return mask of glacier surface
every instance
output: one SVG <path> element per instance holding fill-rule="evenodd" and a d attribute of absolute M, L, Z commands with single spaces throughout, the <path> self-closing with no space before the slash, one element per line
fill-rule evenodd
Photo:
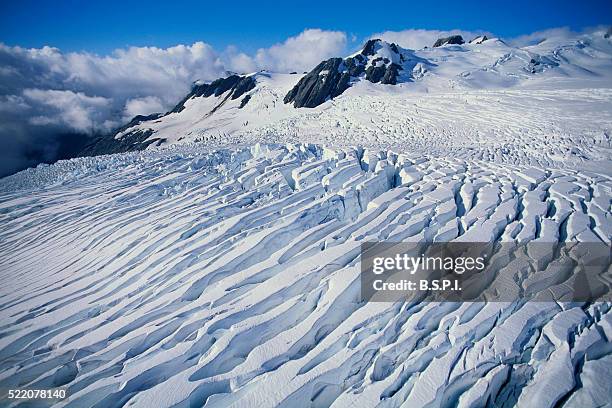
<path fill-rule="evenodd" d="M 377 303 L 360 301 L 360 243 L 367 241 L 574 241 L 611 243 L 611 178 L 604 172 L 497 162 L 468 158 L 356 147 L 328 148 L 314 144 L 260 144 L 214 149 L 197 142 L 123 154 L 69 160 L 24 171 L 0 181 L 0 389 L 66 387 L 71 398 L 55 403 L 59 407 L 165 406 L 169 407 L 362 406 L 398 407 L 499 406 L 583 407 L 610 404 L 612 314 L 609 303 L 504 302 L 486 303 Z"/>

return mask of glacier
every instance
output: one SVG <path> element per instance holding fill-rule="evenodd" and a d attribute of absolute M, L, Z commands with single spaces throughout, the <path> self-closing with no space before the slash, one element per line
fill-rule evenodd
<path fill-rule="evenodd" d="M 457 39 L 432 48 L 410 50 L 376 39 L 351 56 L 324 61 L 308 74 L 264 72 L 230 76 L 209 83 L 195 82 L 192 91 L 170 112 L 136 117 L 89 151 L 98 155 L 39 165 L 0 180 L 0 394 L 9 389 L 64 388 L 67 400 L 9 401 L 9 406 L 104 407 L 356 407 L 602 407 L 612 402 L 609 379 L 612 374 L 612 302 L 537 302 L 519 298 L 506 302 L 364 302 L 360 295 L 360 247 L 363 242 L 516 242 L 612 243 L 612 44 L 607 31 L 598 28 L 571 39 L 549 38 L 529 46 L 515 47 L 497 38 L 482 37 L 461 45 Z M 529 293 L 545 292 L 548 275 L 530 276 L 525 272 L 515 282 Z M 512 259 L 523 271 L 535 270 L 547 257 Z"/>
<path fill-rule="evenodd" d="M 0 180 L 0 317 L 0 389 L 64 387 L 71 398 L 54 402 L 59 407 L 331 406 L 430 407 L 520 406 L 565 407 L 603 406 L 610 401 L 612 315 L 609 302 L 446 302 L 364 303 L 359 297 L 360 243 L 366 241 L 570 241 L 611 243 L 610 203 L 612 184 L 611 176 L 585 169 L 543 167 L 360 147 L 338 148 L 306 143 L 260 144 L 207 149 L 203 143 L 190 143 L 121 154 L 73 159 L 31 169 Z"/>

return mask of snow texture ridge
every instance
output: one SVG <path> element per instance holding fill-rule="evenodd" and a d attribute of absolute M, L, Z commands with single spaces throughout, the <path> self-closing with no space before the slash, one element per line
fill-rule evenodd
<path fill-rule="evenodd" d="M 356 147 L 330 148 L 309 144 L 272 144 L 206 150 L 198 143 L 117 155 L 75 159 L 33 169 L 0 180 L 0 321 L 0 389 L 66 387 L 71 398 L 55 405 L 71 407 L 157 406 L 178 407 L 412 406 L 427 407 L 521 406 L 564 407 L 600 406 L 610 401 L 609 377 L 611 364 L 612 314 L 609 303 L 541 303 L 516 301 L 511 303 L 364 303 L 359 300 L 359 243 L 366 241 L 593 241 L 611 243 L 611 177 L 597 172 L 531 166 Z"/>

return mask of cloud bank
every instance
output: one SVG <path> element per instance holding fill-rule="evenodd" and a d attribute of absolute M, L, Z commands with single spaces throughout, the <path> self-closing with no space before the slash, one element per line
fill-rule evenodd
<path fill-rule="evenodd" d="M 85 52 L 64 53 L 59 49 L 47 46 L 39 49 L 12 47 L 0 43 L 0 138 L 6 147 L 0 154 L 0 177 L 41 161 L 51 161 L 58 157 L 60 146 L 57 134 L 76 132 L 87 134 L 108 132 L 135 116 L 166 111 L 179 101 L 188 91 L 194 80 L 210 81 L 225 75 L 228 71 L 247 73 L 264 69 L 277 72 L 285 72 L 309 70 L 321 60 L 344 53 L 346 46 L 346 36 L 343 32 L 309 29 L 280 43 L 258 50 L 253 56 L 241 52 L 234 46 L 220 52 L 203 42 L 166 48 L 148 47 L 133 47 L 115 50 L 111 55 L 103 56 Z"/>

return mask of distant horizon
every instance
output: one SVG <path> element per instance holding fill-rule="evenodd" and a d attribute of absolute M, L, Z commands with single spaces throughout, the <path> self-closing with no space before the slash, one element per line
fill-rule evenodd
<path fill-rule="evenodd" d="M 8 46 L 39 49 L 45 46 L 53 47 L 65 52 L 85 52 L 105 56 L 133 47 L 147 47 L 166 48 L 203 42 L 218 50 L 238 48 L 240 52 L 251 54 L 263 48 L 272 46 L 309 29 L 340 32 L 346 36 L 348 48 L 352 49 L 376 33 L 385 31 L 424 30 L 490 32 L 502 38 L 509 39 L 549 29 L 562 27 L 577 31 L 612 23 L 612 2 L 599 0 L 586 2 L 578 7 L 571 1 L 544 2 L 532 3 L 522 0 L 515 1 L 507 7 L 488 7 L 481 4 L 467 3 L 457 7 L 453 2 L 446 0 L 437 3 L 435 8 L 423 3 L 394 5 L 392 10 L 374 9 L 366 2 L 353 2 L 351 7 L 314 1 L 295 1 L 290 7 L 272 2 L 257 4 L 249 2 L 233 2 L 230 7 L 219 4 L 205 4 L 193 1 L 174 3 L 151 1 L 146 8 L 129 1 L 81 4 L 72 0 L 49 3 L 32 1 L 1 4 L 0 9 L 0 42 Z M 372 17 L 378 13 L 384 14 L 383 18 Z"/>

